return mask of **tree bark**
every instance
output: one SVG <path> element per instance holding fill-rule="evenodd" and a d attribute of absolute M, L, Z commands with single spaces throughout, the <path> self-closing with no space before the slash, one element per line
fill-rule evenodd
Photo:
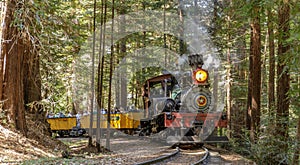
<path fill-rule="evenodd" d="M 12 1 L 7 1 L 7 10 L 5 14 L 5 24 L 2 31 L 3 37 L 4 42 L 0 44 L 2 44 L 2 48 L 1 57 L 6 60 L 3 63 L 3 67 L 1 68 L 1 72 L 4 78 L 2 80 L 3 87 L 2 92 L 2 99 L 4 102 L 3 109 L 8 110 L 7 119 L 8 117 L 8 122 L 15 126 L 15 128 L 26 136 L 27 132 L 26 122 L 25 117 L 24 94 L 24 62 L 24 58 L 25 52 L 30 50 L 25 43 L 26 40 L 17 27 L 13 26 L 11 28 L 11 24 L 14 19 L 14 12 L 23 6 L 18 6 L 15 0 L 10 0 Z"/>
<path fill-rule="evenodd" d="M 103 83 L 104 65 L 104 60 L 105 42 L 105 36 L 104 38 L 105 30 L 105 26 L 103 26 L 105 21 L 106 21 L 106 13 L 107 7 L 106 0 L 102 0 L 101 7 L 101 15 L 100 19 L 101 23 L 100 36 L 100 43 L 99 54 L 98 73 L 97 94 L 98 109 L 97 110 L 97 129 L 96 142 L 97 140 L 96 147 L 99 153 L 100 151 L 101 153 L 101 145 L 100 147 L 101 141 L 101 112 L 100 112 L 103 107 Z"/>
<path fill-rule="evenodd" d="M 120 106 L 119 108 L 123 110 L 126 110 L 127 106 L 127 83 L 128 85 L 127 78 L 127 67 L 125 67 L 123 71 L 119 72 L 122 74 L 119 76 L 120 88 L 119 96 L 120 100 Z M 126 63 L 126 50 L 127 52 L 126 43 L 126 37 L 120 40 L 120 55 L 124 63 Z M 120 25 L 120 33 L 125 33 L 126 29 L 126 26 L 123 26 L 126 24 L 126 20 L 125 16 L 121 16 Z M 126 6 L 121 6 L 120 9 L 120 15 L 122 15 L 126 14 L 127 11 Z M 122 4 L 124 5 L 126 1 L 122 0 Z"/>
<path fill-rule="evenodd" d="M 232 45 L 230 44 L 229 43 L 226 51 L 227 60 L 226 75 L 226 82 L 228 83 L 226 89 L 226 109 L 227 113 L 228 127 L 227 127 L 229 130 L 228 136 L 231 137 L 232 137 L 232 113 L 231 96 L 231 59 L 231 49 Z M 226 26 L 229 30 L 231 27 L 231 23 L 232 21 L 231 14 L 230 11 L 226 17 Z M 232 36 L 231 35 L 229 32 L 226 37 L 228 41 L 230 41 Z M 230 7 L 232 6 L 232 1 L 230 0 L 228 1 L 227 2 L 227 6 Z"/>
<path fill-rule="evenodd" d="M 277 83 L 277 115 L 276 122 L 277 120 L 276 129 L 276 134 L 282 142 L 278 147 L 279 147 L 281 153 L 287 154 L 288 148 L 287 139 L 288 141 L 288 132 L 289 110 L 289 101 L 288 92 L 290 88 L 290 82 L 289 71 L 286 65 L 285 57 L 287 52 L 289 51 L 290 47 L 286 42 L 289 37 L 289 26 L 290 8 L 288 0 L 284 0 L 279 7 L 278 18 L 279 23 L 278 25 L 279 29 L 278 30 L 279 34 L 278 43 L 278 57 L 277 74 L 278 78 Z"/>
<path fill-rule="evenodd" d="M 109 86 L 108 101 L 108 105 L 107 122 L 107 128 L 106 147 L 109 151 L 110 149 L 110 125 L 111 115 L 110 117 L 111 111 L 111 107 L 112 89 L 112 81 L 113 67 L 114 45 L 113 46 L 114 40 L 114 33 L 113 35 L 114 29 L 114 4 L 114 0 L 112 0 L 112 19 L 111 36 L 111 48 L 110 61 L 109 59 L 110 63 L 109 70 L 110 68 L 109 75 Z"/>
<path fill-rule="evenodd" d="M 228 136 L 231 137 L 232 135 L 231 131 L 232 129 L 232 120 L 231 116 L 232 118 L 231 103 L 231 67 L 230 48 L 227 48 L 227 63 L 228 67 L 225 69 L 227 69 L 226 74 L 226 80 L 228 84 L 227 83 L 226 92 L 226 103 L 227 109 L 226 107 L 227 113 L 228 127 L 226 127 L 230 130 Z M 228 39 L 230 40 L 230 35 L 228 35 Z"/>
<path fill-rule="evenodd" d="M 95 89 L 94 84 L 95 76 L 94 71 L 95 73 L 95 58 L 96 36 L 96 4 L 97 6 L 96 0 L 94 0 L 93 5 L 93 38 L 92 49 L 92 53 L 91 57 L 92 61 L 91 69 L 92 71 L 91 76 L 90 93 L 91 91 L 90 104 L 90 118 L 89 135 L 89 141 L 88 145 L 91 146 L 92 146 L 92 140 L 93 130 L 94 112 L 94 107 L 95 101 L 94 103 L 95 97 Z M 97 115 L 99 111 L 97 108 Z M 98 118 L 97 120 L 97 124 L 99 122 Z"/>
<path fill-rule="evenodd" d="M 41 94 L 41 84 L 40 69 L 40 65 L 39 61 L 40 59 L 37 52 L 35 51 L 29 52 L 29 49 L 24 55 L 24 76 L 25 74 L 23 81 L 24 79 L 24 101 L 25 105 L 38 101 L 40 101 L 42 97 Z M 30 107 L 26 106 L 26 110 L 36 114 L 37 115 L 41 113 L 42 111 L 42 107 L 38 104 L 34 104 L 32 108 L 30 110 Z M 28 48 L 31 45 L 27 45 Z"/>
<path fill-rule="evenodd" d="M 267 13 L 268 19 L 267 24 L 268 28 L 268 32 L 269 40 L 268 44 L 269 50 L 269 75 L 268 90 L 268 94 L 269 108 L 268 106 L 269 112 L 269 116 L 273 117 L 273 113 L 275 106 L 275 51 L 274 36 L 274 32 L 273 27 L 274 29 L 273 22 L 273 14 L 270 8 L 269 7 Z"/>
<path fill-rule="evenodd" d="M 252 72 L 252 83 L 250 84 L 252 89 L 251 94 L 251 102 L 250 115 L 251 119 L 250 130 L 250 137 L 253 142 L 255 142 L 257 138 L 257 133 L 259 132 L 260 120 L 260 108 L 261 100 L 260 102 L 261 90 L 261 51 L 260 53 L 261 48 L 261 44 L 260 19 L 260 8 L 258 2 L 259 1 L 254 0 L 252 17 L 251 26 L 251 49 L 250 47 L 251 54 L 250 58 L 252 58 L 253 65 L 252 66 L 250 72 Z"/>
<path fill-rule="evenodd" d="M 251 119 L 252 103 L 252 92 L 253 76 L 253 70 L 252 72 L 253 64 L 253 60 L 252 55 L 253 57 L 253 52 L 250 50 L 254 49 L 252 48 L 253 44 L 252 45 L 253 40 L 251 38 L 250 42 L 250 46 L 249 63 L 249 71 L 248 82 L 248 86 L 247 103 L 247 107 L 246 122 L 246 126 L 247 130 L 251 130 Z M 253 32 L 251 29 L 251 36 L 253 36 Z"/>
<path fill-rule="evenodd" d="M 0 71 L 1 69 L 0 76 L 0 100 L 1 110 L 3 105 L 3 103 L 2 102 L 3 98 L 3 94 L 4 78 L 3 80 L 4 74 L 3 76 L 4 72 L 4 55 L 2 53 L 3 49 L 2 44 L 5 40 L 3 40 L 3 34 L 7 33 L 6 32 L 5 27 L 1 26 L 0 29 L 0 47 Z M 1 7 L 0 20 L 1 25 L 6 25 L 3 23 L 5 23 L 7 16 L 6 18 L 7 4 L 6 2 L 0 2 Z M 0 118 L 2 121 L 3 119 Z"/>
<path fill-rule="evenodd" d="M 183 0 L 179 0 L 179 6 L 178 11 L 180 23 L 181 27 L 180 25 L 180 32 L 179 36 L 180 34 L 179 43 L 179 54 L 182 55 L 187 52 L 186 51 L 184 40 L 184 19 Z"/>

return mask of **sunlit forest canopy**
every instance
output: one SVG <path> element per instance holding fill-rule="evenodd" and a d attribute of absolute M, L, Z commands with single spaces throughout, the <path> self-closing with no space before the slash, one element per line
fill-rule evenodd
<path fill-rule="evenodd" d="M 232 141 L 231 147 L 261 164 L 266 164 L 265 160 L 272 160 L 269 164 L 299 164 L 300 115 L 299 38 L 300 40 L 299 14 L 300 6 L 298 0 L 271 0 L 267 1 L 249 0 L 180 0 L 176 1 L 138 0 L 94 0 L 49 0 L 45 1 L 37 0 L 0 0 L 1 13 L 0 18 L 1 23 L 0 32 L 1 37 L 0 76 L 0 124 L 14 128 L 26 136 L 31 133 L 27 122 L 32 114 L 34 120 L 44 121 L 46 114 L 70 113 L 75 114 L 87 111 L 92 112 L 101 109 L 127 108 L 134 107 L 139 110 L 143 110 L 144 104 L 142 88 L 147 79 L 164 74 L 180 75 L 184 73 L 191 74 L 192 69 L 187 62 L 187 57 L 192 54 L 202 54 L 204 63 L 202 67 L 209 72 L 209 87 L 220 110 L 228 119 L 229 124 L 226 132 Z"/>

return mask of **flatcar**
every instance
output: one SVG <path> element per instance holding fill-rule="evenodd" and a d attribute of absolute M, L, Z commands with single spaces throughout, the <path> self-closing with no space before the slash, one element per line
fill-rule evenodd
<path fill-rule="evenodd" d="M 199 143 L 208 142 L 224 142 L 228 141 L 228 137 L 215 133 L 219 130 L 227 127 L 227 119 L 225 113 L 214 111 L 215 104 L 208 80 L 209 72 L 201 67 L 204 64 L 202 55 L 197 54 L 188 56 L 189 64 L 192 69 L 188 74 L 183 74 L 179 76 L 168 74 L 161 75 L 147 80 L 143 88 L 144 111 L 144 118 L 140 120 L 141 122 L 141 129 L 140 134 L 141 136 L 152 135 L 162 139 L 169 143 L 190 143 L 201 142 Z"/>

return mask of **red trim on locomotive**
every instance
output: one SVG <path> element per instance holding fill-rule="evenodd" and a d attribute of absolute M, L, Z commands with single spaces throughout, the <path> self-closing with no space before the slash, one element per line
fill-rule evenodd
<path fill-rule="evenodd" d="M 226 128 L 227 126 L 227 120 L 221 118 L 222 114 L 223 113 L 182 113 L 174 112 L 170 114 L 164 113 L 164 126 L 167 127 L 182 127 L 182 123 L 183 125 L 183 127 L 189 128 L 193 127 L 193 123 L 198 122 L 200 122 L 204 124 L 205 127 L 206 122 L 204 121 L 213 121 L 216 128 L 217 127 Z"/>

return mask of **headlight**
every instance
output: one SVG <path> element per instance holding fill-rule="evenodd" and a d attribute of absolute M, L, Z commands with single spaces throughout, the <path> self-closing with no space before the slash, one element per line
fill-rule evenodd
<path fill-rule="evenodd" d="M 208 72 L 206 70 L 200 69 L 198 67 L 198 69 L 194 71 L 193 76 L 194 81 L 196 81 L 196 83 L 205 83 L 207 81 L 208 77 Z"/>

